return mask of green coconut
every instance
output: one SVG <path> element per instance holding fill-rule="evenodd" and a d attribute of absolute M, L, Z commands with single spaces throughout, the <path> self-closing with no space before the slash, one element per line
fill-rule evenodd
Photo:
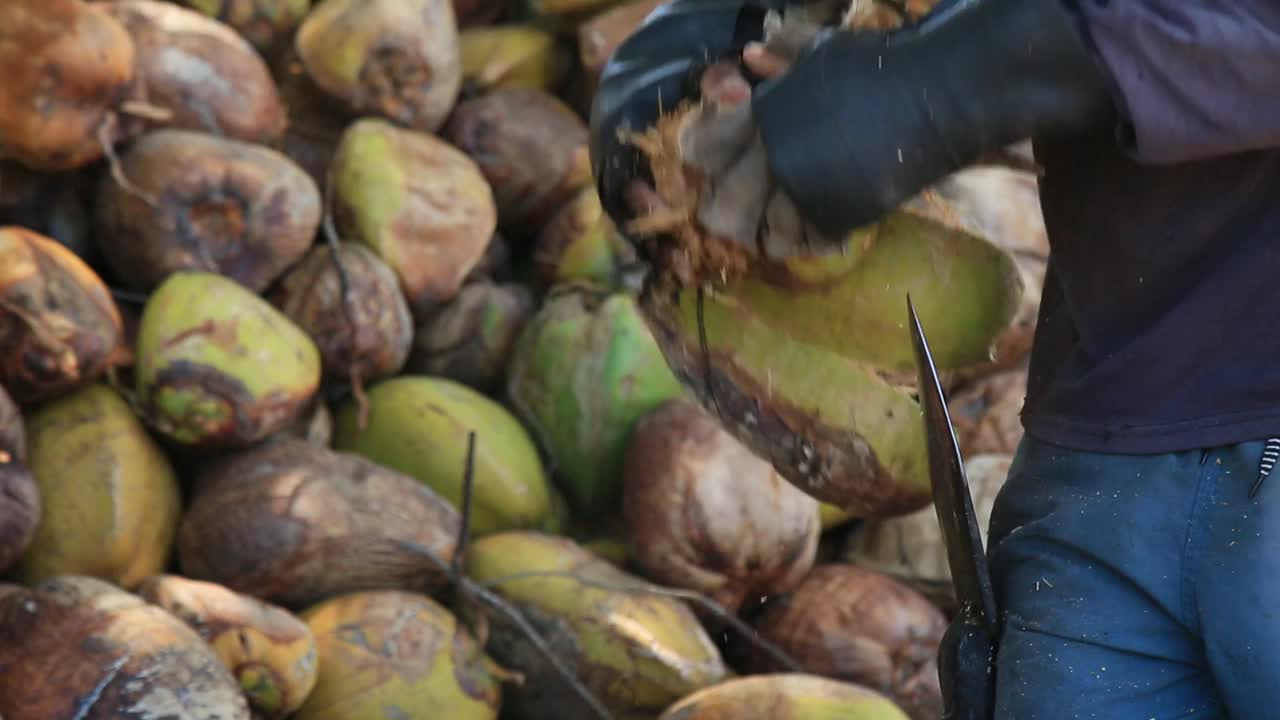
<path fill-rule="evenodd" d="M 622 470 L 627 443 L 638 420 L 667 400 L 684 394 L 680 384 L 669 368 L 630 295 L 621 293 L 603 294 L 584 289 L 563 289 L 553 294 L 524 328 L 508 368 L 508 395 L 514 410 L 535 434 L 553 460 L 572 506 L 586 517 L 616 509 L 622 492 Z"/>
<path fill-rule="evenodd" d="M 497 224 L 497 209 L 492 191 L 478 164 L 457 148 L 433 135 L 401 128 L 381 119 L 365 118 L 352 123 L 342 135 L 329 170 L 333 181 L 335 221 L 344 239 L 368 245 L 395 272 L 412 311 L 418 316 L 453 298 L 489 249 Z"/>
<path fill-rule="evenodd" d="M 304 331 L 264 299 L 224 275 L 183 271 L 168 276 L 151 296 L 143 311 L 137 338 L 136 389 L 143 413 L 159 432 L 178 443 L 199 446 L 246 446 L 289 427 L 310 407 L 321 380 L 321 359 L 315 344 Z"/>
<path fill-rule="evenodd" d="M 636 261 L 635 252 L 618 231 L 612 220 L 604 213 L 595 186 L 589 186 L 581 189 L 575 197 L 564 204 L 541 231 L 534 250 L 534 260 L 539 277 L 544 283 L 552 284 L 575 281 L 586 281 L 608 288 L 617 287 L 624 267 Z"/>
<path fill-rule="evenodd" d="M 617 718 L 652 716 L 680 698 L 724 680 L 729 672 L 717 647 L 690 608 L 680 600 L 648 591 L 640 578 L 623 571 L 586 548 L 566 538 L 525 531 L 511 531 L 488 536 L 473 543 L 468 552 L 468 575 L 517 606 L 545 638 L 571 671 Z M 501 665 L 524 674 L 525 682 L 508 690 L 503 707 L 514 720 L 554 720 L 567 717 L 596 717 L 551 665 L 533 648 L 525 636 L 496 614 L 491 617 L 490 652 Z"/>
<path fill-rule="evenodd" d="M 563 503 L 547 476 L 533 440 L 519 422 L 498 403 L 461 383 L 437 377 L 403 375 L 377 383 L 369 389 L 367 425 L 361 430 L 358 403 L 349 399 L 336 410 L 333 443 L 336 450 L 356 453 L 377 463 L 415 478 L 461 509 L 468 433 L 476 432 L 471 520 L 471 530 L 478 535 L 515 528 L 534 528 L 557 532 L 566 520 Z"/>
<path fill-rule="evenodd" d="M 913 300 L 940 372 L 989 362 L 995 341 L 1013 320 L 1023 294 L 1022 279 L 1010 253 L 994 245 L 935 197 L 923 196 L 875 224 L 852 233 L 843 253 L 792 258 L 780 263 L 754 262 L 736 277 L 704 285 L 700 313 L 697 289 L 660 270 L 651 275 L 638 303 L 666 359 L 681 381 L 738 439 L 774 465 L 787 480 L 824 502 L 855 517 L 895 516 L 927 506 L 931 498 L 924 427 L 915 393 L 917 373 L 908 321 L 907 297 Z"/>
<path fill-rule="evenodd" d="M 14 570 L 18 579 L 30 584 L 63 574 L 89 575 L 128 588 L 167 566 L 177 532 L 182 503 L 176 473 L 164 452 L 116 389 L 94 382 L 44 404 L 29 414 L 27 424 L 29 438 L 27 463 L 36 482 L 41 502 L 35 535 Z"/>

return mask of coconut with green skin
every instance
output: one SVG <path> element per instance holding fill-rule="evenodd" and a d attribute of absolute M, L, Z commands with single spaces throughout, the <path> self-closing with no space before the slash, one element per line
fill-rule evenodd
<path fill-rule="evenodd" d="M 513 409 L 534 432 L 551 458 L 573 507 L 586 517 L 615 509 L 621 497 L 623 461 L 628 440 L 638 420 L 665 401 L 683 394 L 683 389 L 666 364 L 632 297 L 623 293 L 604 294 L 581 288 L 562 288 L 548 299 L 523 330 L 508 368 L 508 393 Z"/>
<path fill-rule="evenodd" d="M 584 686 L 617 717 L 651 717 L 682 697 L 724 680 L 729 672 L 716 646 L 689 606 L 679 600 L 645 590 L 645 583 L 570 539 L 526 531 L 493 534 L 473 542 L 468 551 L 467 574 L 520 609 Z M 509 690 L 503 706 L 517 720 L 554 720 L 567 717 L 597 717 L 521 634 L 502 617 L 491 615 L 489 651 L 500 664 L 525 675 L 526 682 Z"/>
<path fill-rule="evenodd" d="M 200 446 L 245 446 L 288 427 L 309 407 L 322 379 L 319 351 L 307 334 L 267 301 L 224 275 L 202 272 L 178 272 L 169 276 L 153 293 L 143 311 L 137 338 L 136 388 L 142 411 L 157 431 L 180 444 Z"/>
<path fill-rule="evenodd" d="M 538 237 L 534 253 L 534 259 L 540 279 L 550 284 L 582 280 L 598 284 L 604 287 L 613 287 L 620 282 L 623 267 L 636 261 L 634 250 L 618 232 L 614 223 L 603 211 L 595 186 L 581 188 L 576 196 L 561 207 L 543 229 Z"/>
<path fill-rule="evenodd" d="M 463 384 L 437 377 L 402 375 L 373 385 L 367 392 L 368 410 L 367 424 L 362 430 L 359 424 L 359 408 L 354 400 L 348 400 L 336 410 L 333 443 L 335 450 L 356 453 L 379 464 L 411 476 L 432 488 L 457 508 L 462 508 L 462 493 L 469 431 L 476 432 L 471 519 L 471 530 L 478 535 L 514 528 L 534 528 L 557 532 L 566 520 L 563 502 L 549 481 L 533 440 L 517 420 L 498 403 Z"/>
<path fill-rule="evenodd" d="M 366 118 L 349 125 L 338 144 L 330 170 L 333 184 L 335 218 L 344 239 L 370 246 L 394 271 L 416 317 L 456 295 L 468 275 L 484 257 L 497 225 L 497 211 L 492 191 L 476 163 L 455 147 L 429 134 L 403 129 L 380 119 Z"/>
<path fill-rule="evenodd" d="M 379 115 L 405 127 L 434 133 L 444 121 L 461 91 L 462 73 L 456 16 L 452 3 L 435 0 L 321 0 L 308 15 L 295 34 L 295 46 L 304 68 L 318 87 L 362 115 Z"/>
<path fill-rule="evenodd" d="M 931 498 L 923 419 L 914 392 L 917 374 L 908 320 L 907 297 L 913 300 L 940 372 L 988 361 L 993 343 L 1014 318 L 1024 289 L 1014 258 L 971 227 L 961 211 L 925 194 L 876 224 L 851 233 L 843 252 L 819 256 L 799 256 L 776 262 L 754 261 L 740 275 L 703 287 L 700 323 L 697 290 L 661 268 L 651 276 L 639 302 L 665 358 L 682 382 L 742 442 L 775 465 L 781 475 L 816 498 L 858 518 L 902 515 L 926 506 Z"/>

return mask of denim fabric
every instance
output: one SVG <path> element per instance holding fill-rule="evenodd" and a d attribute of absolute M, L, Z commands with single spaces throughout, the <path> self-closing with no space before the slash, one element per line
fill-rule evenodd
<path fill-rule="evenodd" d="M 1258 442 L 1172 454 L 1138 456 L 1108 455 L 1068 450 L 1028 437 L 1019 448 L 1007 482 L 996 501 L 991 519 L 989 554 L 1003 626 L 997 664 L 997 718 L 1001 720 L 1231 718 L 1280 718 L 1280 473 L 1270 476 L 1255 499 L 1247 498 L 1256 477 L 1264 443 Z"/>

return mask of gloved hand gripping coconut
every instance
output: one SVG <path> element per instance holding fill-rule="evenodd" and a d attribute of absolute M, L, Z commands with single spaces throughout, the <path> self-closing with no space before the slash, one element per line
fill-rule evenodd
<path fill-rule="evenodd" d="M 784 8 L 779 0 L 675 0 L 654 13 L 619 49 L 603 72 L 591 119 L 592 159 L 603 207 L 637 242 L 660 273 L 678 276 L 684 287 L 719 281 L 745 268 L 794 256 L 845 252 L 855 231 L 879 221 L 936 182 L 1024 139 L 1067 135 L 1105 126 L 1115 120 L 1108 80 L 1063 0 L 947 0 L 892 29 L 880 31 L 877 23 L 848 22 L 864 3 L 855 3 L 837 29 L 821 29 L 824 10 Z M 985 717 L 990 711 L 985 693 L 954 678 L 943 678 L 948 718 Z M 740 59 L 762 81 L 753 88 L 736 66 Z M 770 24 L 768 51 L 758 51 Z M 961 651 L 944 643 L 943 656 Z M 787 21 L 799 11 L 805 22 Z"/>
<path fill-rule="evenodd" d="M 840 249 L 850 232 L 879 219 L 937 181 L 1023 139 L 1075 133 L 1110 121 L 1112 109 L 1106 78 L 1062 0 L 945 0 L 912 23 L 909 9 L 901 27 L 888 31 L 846 29 L 882 25 L 876 13 L 854 18 L 862 7 L 884 8 L 860 0 L 851 8 L 836 8 L 838 29 L 820 28 L 829 9 L 814 4 L 786 6 L 782 0 L 675 0 L 657 11 L 618 50 L 603 73 L 590 120 L 592 160 L 603 205 L 619 224 L 640 236 L 659 230 L 684 245 L 698 242 L 705 252 L 737 255 L 737 262 Z M 770 11 L 785 18 L 768 29 L 773 57 L 756 55 L 747 68 L 770 76 L 747 96 L 734 88 L 730 64 L 741 60 L 743 47 L 765 40 Z"/>

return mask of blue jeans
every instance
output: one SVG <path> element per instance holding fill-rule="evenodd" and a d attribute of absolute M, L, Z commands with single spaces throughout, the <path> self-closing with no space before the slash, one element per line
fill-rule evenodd
<path fill-rule="evenodd" d="M 1003 626 L 997 662 L 996 720 L 1134 720 L 1187 718 L 1261 720 L 1280 716 L 1280 469 L 1271 475 L 1253 501 L 1247 495 L 1258 474 L 1263 442 L 1153 456 L 1116 456 L 1066 450 L 1028 437 L 1023 441 L 992 513 L 988 549 Z"/>

